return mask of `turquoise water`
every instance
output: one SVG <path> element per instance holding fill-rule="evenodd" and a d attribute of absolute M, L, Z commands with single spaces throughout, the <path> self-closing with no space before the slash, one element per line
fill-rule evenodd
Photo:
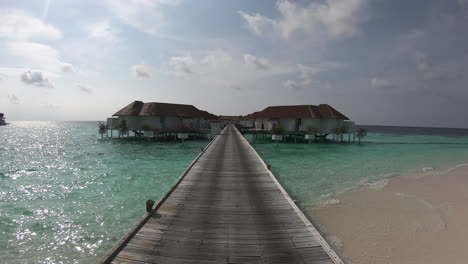
<path fill-rule="evenodd" d="M 145 212 L 145 200 L 150 199 L 157 200 L 181 174 L 208 141 L 188 141 L 184 145 L 174 142 L 147 142 L 143 140 L 99 140 L 96 122 L 13 122 L 8 126 L 0 127 L 0 258 L 2 263 L 95 263 L 126 233 Z M 271 163 L 273 171 L 291 195 L 302 204 L 320 203 L 324 198 L 370 181 L 409 172 L 421 172 L 423 168 L 444 168 L 468 162 L 468 137 L 375 134 L 371 134 L 364 141 L 375 143 L 355 144 L 301 144 L 287 143 L 273 144 L 268 140 L 255 142 L 254 146 L 267 163 Z"/>
<path fill-rule="evenodd" d="M 363 139 L 367 143 L 359 144 L 339 144 L 335 143 L 317 144 L 301 144 L 287 143 L 273 144 L 267 141 L 258 141 L 253 145 L 257 151 L 267 163 L 271 163 L 273 172 L 291 196 L 298 200 L 302 205 L 319 205 L 332 196 L 366 183 L 405 173 L 421 173 L 425 170 L 432 169 L 441 169 L 455 166 L 459 164 L 468 163 L 468 137 L 455 137 L 430 135 L 413 135 L 377 134 L 371 133 Z"/>
<path fill-rule="evenodd" d="M 96 263 L 136 222 L 145 212 L 145 203 L 147 199 L 158 200 L 175 181 L 209 141 L 188 141 L 184 145 L 174 142 L 147 142 L 143 140 L 99 140 L 96 122 L 13 122 L 8 126 L 0 127 L 0 258 L 2 263 Z"/>

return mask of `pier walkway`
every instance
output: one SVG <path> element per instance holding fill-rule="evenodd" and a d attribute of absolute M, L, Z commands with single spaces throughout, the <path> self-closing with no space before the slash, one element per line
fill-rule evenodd
<path fill-rule="evenodd" d="M 325 264 L 343 263 L 341 260 L 297 207 L 271 173 L 256 152 L 233 125 L 228 125 L 205 149 L 195 160 L 163 198 L 154 205 L 152 210 L 144 216 L 130 232 L 102 259 L 100 263 L 127 263 L 131 264 L 150 263 L 307 263 Z"/>

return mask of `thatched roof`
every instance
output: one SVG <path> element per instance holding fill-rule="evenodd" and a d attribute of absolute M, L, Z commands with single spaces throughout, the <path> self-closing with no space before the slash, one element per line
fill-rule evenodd
<path fill-rule="evenodd" d="M 113 116 L 172 116 L 186 118 L 190 118 L 199 117 L 207 119 L 215 119 L 218 117 L 208 112 L 198 109 L 192 105 L 180 104 L 162 103 L 156 102 L 144 103 L 141 101 L 134 101 L 114 114 Z"/>
<path fill-rule="evenodd" d="M 311 105 L 301 105 L 279 106 L 270 106 L 261 111 L 252 113 L 242 118 L 245 120 L 262 119 L 276 120 L 280 118 L 290 118 L 297 119 L 314 118 L 333 119 L 337 119 L 350 120 L 342 114 L 332 107 L 327 104 L 321 104 L 317 106 Z"/>

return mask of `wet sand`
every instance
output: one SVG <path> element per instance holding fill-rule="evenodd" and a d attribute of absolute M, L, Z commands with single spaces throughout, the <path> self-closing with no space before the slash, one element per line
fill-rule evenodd
<path fill-rule="evenodd" d="M 352 263 L 383 263 L 408 264 L 423 263 L 428 264 L 451 263 L 468 263 L 468 166 L 464 165 L 445 171 L 432 171 L 416 174 L 398 176 L 367 185 L 332 198 L 337 200 L 324 206 L 306 208 L 307 212 L 322 231 L 329 236 L 329 240 L 339 248 L 344 256 Z"/>

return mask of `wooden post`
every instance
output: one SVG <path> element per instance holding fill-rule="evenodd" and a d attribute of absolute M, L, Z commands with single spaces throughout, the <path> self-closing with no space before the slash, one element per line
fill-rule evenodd
<path fill-rule="evenodd" d="M 155 202 L 154 200 L 150 200 L 150 199 L 146 201 L 146 210 L 147 212 L 151 212 L 153 205 L 154 207 Z"/>

